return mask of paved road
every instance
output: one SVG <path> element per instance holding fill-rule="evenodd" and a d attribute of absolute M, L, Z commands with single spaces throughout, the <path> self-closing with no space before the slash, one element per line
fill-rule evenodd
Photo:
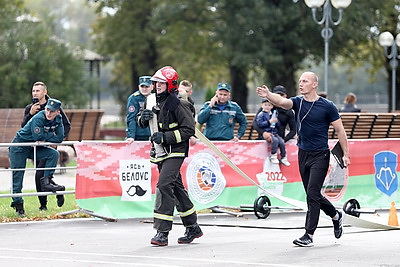
<path fill-rule="evenodd" d="M 1 238 L 0 253 L 1 266 L 155 266 L 325 266 L 400 266 L 400 231 L 378 231 L 347 226 L 343 237 L 338 240 L 334 238 L 331 222 L 322 218 L 315 235 L 315 246 L 311 248 L 304 248 L 292 246 L 292 240 L 303 234 L 304 212 L 273 213 L 265 220 L 256 219 L 251 213 L 241 218 L 223 214 L 211 214 L 199 215 L 199 221 L 205 235 L 189 245 L 178 244 L 176 239 L 184 233 L 183 225 L 175 224 L 169 238 L 169 247 L 153 247 L 149 243 L 154 231 L 149 220 L 139 219 L 120 220 L 116 222 L 108 222 L 93 219 L 61 220 L 45 222 L 0 223 Z"/>
<path fill-rule="evenodd" d="M 291 241 L 303 234 L 304 212 L 274 212 L 265 220 L 258 220 L 251 213 L 239 218 L 224 214 L 199 214 L 199 221 L 205 235 L 190 245 L 181 245 L 176 242 L 177 238 L 183 234 L 184 229 L 177 219 L 171 234 L 168 247 L 154 247 L 150 245 L 150 239 L 155 233 L 148 219 L 133 219 L 110 222 L 94 219 L 59 220 L 42 222 L 0 223 L 1 242 L 0 249 L 0 266 L 160 266 L 331 266 L 369 266 L 400 267 L 400 231 L 386 231 L 365 229 L 347 226 L 343 237 L 338 240 L 334 238 L 331 221 L 322 217 L 314 238 L 315 246 L 311 248 L 301 248 L 293 246 Z M 75 188 L 75 170 L 69 170 L 64 174 L 55 174 L 55 181 L 69 188 Z M 8 190 L 10 186 L 11 173 L 1 171 L 0 190 Z M 24 189 L 34 189 L 34 172 L 27 172 L 24 181 Z M 380 215 L 384 222 L 388 215 L 384 213 Z"/>

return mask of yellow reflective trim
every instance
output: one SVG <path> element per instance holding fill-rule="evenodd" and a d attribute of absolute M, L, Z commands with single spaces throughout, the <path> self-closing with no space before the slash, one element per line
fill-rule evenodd
<path fill-rule="evenodd" d="M 195 212 L 195 208 L 193 206 L 190 210 L 183 212 L 179 213 L 180 217 L 186 217 L 194 213 Z"/>
<path fill-rule="evenodd" d="M 174 122 L 174 123 L 169 124 L 169 129 L 174 128 L 178 126 L 178 123 Z"/>
<path fill-rule="evenodd" d="M 173 221 L 173 216 L 163 214 L 155 213 L 154 214 L 154 218 L 160 219 L 162 220 Z"/>
<path fill-rule="evenodd" d="M 150 157 L 150 161 L 153 163 L 157 163 L 169 158 L 178 157 L 185 157 L 185 153 L 181 152 L 183 153 L 171 153 L 161 157 L 156 158 L 154 157 Z"/>
<path fill-rule="evenodd" d="M 183 142 L 182 141 L 181 135 L 179 130 L 175 130 L 174 132 L 173 130 L 176 140 L 177 143 Z"/>

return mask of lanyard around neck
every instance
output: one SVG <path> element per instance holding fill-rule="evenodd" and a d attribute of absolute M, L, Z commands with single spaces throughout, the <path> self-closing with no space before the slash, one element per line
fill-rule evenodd
<path fill-rule="evenodd" d="M 303 117 L 300 120 L 300 116 L 303 100 L 305 98 L 301 98 L 301 100 L 299 110 L 297 115 L 299 123 L 299 127 L 298 132 L 300 132 L 302 125 L 303 120 L 305 119 L 310 112 L 315 103 L 318 99 L 318 98 L 314 101 L 312 102 L 311 106 Z"/>

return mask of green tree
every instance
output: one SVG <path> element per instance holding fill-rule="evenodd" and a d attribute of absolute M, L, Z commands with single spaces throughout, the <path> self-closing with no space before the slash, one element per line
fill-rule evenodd
<path fill-rule="evenodd" d="M 156 47 L 155 35 L 151 30 L 150 19 L 153 7 L 153 1 L 143 0 L 130 1 L 116 0 L 92 0 L 98 4 L 97 12 L 100 16 L 94 27 L 94 32 L 96 36 L 96 45 L 100 53 L 113 57 L 114 64 L 113 77 L 111 81 L 112 91 L 114 96 L 121 104 L 122 111 L 124 111 L 125 104 L 128 97 L 137 87 L 138 83 L 138 77 L 144 75 L 150 75 L 154 73 L 157 67 L 157 63 L 158 53 Z M 114 14 L 105 13 L 105 10 L 114 10 Z"/>
<path fill-rule="evenodd" d="M 136 29 L 128 21 L 137 11 L 143 15 L 140 19 L 146 16 L 146 23 L 142 25 L 142 31 L 148 33 L 153 42 L 155 65 L 161 66 L 167 64 L 176 67 L 181 77 L 188 79 L 202 88 L 215 87 L 218 82 L 223 81 L 231 83 L 233 100 L 237 101 L 246 112 L 248 90 L 261 83 L 272 86 L 281 84 L 287 87 L 289 95 L 295 95 L 297 87 L 297 71 L 312 67 L 307 62 L 319 63 L 323 61 L 324 51 L 323 39 L 321 35 L 322 26 L 315 23 L 312 18 L 311 9 L 306 6 L 303 1 L 259 0 L 246 1 L 238 0 L 194 0 L 190 1 L 172 0 L 158 0 L 148 1 L 146 6 L 142 6 L 140 1 L 135 1 L 135 11 L 130 5 L 134 1 L 120 0 L 98 1 L 101 5 L 114 8 L 117 12 L 114 16 L 107 16 L 107 25 L 103 25 L 103 30 L 98 32 L 106 42 L 109 52 L 114 48 L 117 61 L 124 64 L 117 64 L 118 75 L 121 76 L 123 72 L 122 66 L 132 68 L 125 62 L 131 62 L 130 49 L 120 45 L 134 38 L 127 34 L 127 29 Z M 374 38 L 373 30 L 382 20 L 380 13 L 381 3 L 377 1 L 354 1 L 344 12 L 343 19 L 339 26 L 334 26 L 334 35 L 330 42 L 329 61 L 334 62 L 337 57 L 351 53 L 365 53 L 365 49 L 358 51 L 360 43 L 369 42 Z M 147 43 L 137 42 L 129 45 L 141 51 L 149 47 Z M 125 79 L 117 79 L 122 84 L 127 84 Z M 337 10 L 333 9 L 333 17 L 337 18 Z M 124 18 L 117 19 L 119 14 L 125 14 Z M 317 10 L 320 17 L 322 10 Z M 146 10 L 151 6 L 151 11 Z"/>
<path fill-rule="evenodd" d="M 39 80 L 44 81 L 48 86 L 49 90 L 49 94 L 53 97 L 61 99 L 64 103 L 74 107 L 82 107 L 88 102 L 88 96 L 85 91 L 85 83 L 83 79 L 83 60 L 76 49 L 73 50 L 64 43 L 51 35 L 51 31 L 43 23 L 26 20 L 19 21 L 15 19 L 25 11 L 20 8 L 2 18 L 4 26 L 0 34 L 0 74 L 2 78 L 0 81 L 0 107 L 4 108 L 17 107 L 22 107 L 31 101 L 30 90 L 33 83 Z"/>
<path fill-rule="evenodd" d="M 390 31 L 395 37 L 400 31 L 399 15 L 400 13 L 400 0 L 391 0 L 379 2 L 370 0 L 368 1 L 361 1 L 355 5 L 351 4 L 349 8 L 349 21 L 346 20 L 346 23 L 353 24 L 360 17 L 368 17 L 369 23 L 359 29 L 364 32 L 364 38 L 350 39 L 347 45 L 342 48 L 341 55 L 341 61 L 351 66 L 348 71 L 351 73 L 366 62 L 370 63 L 369 64 L 366 72 L 372 82 L 375 80 L 375 76 L 381 69 L 383 65 L 386 70 L 389 87 L 385 89 L 389 99 L 389 111 L 393 110 L 392 103 L 391 85 L 392 75 L 391 68 L 388 60 L 385 55 L 384 49 L 379 44 L 378 40 L 379 34 L 385 31 Z M 400 96 L 400 73 L 397 71 L 396 84 L 396 95 Z M 396 108 L 400 110 L 400 98 L 396 97 Z"/>

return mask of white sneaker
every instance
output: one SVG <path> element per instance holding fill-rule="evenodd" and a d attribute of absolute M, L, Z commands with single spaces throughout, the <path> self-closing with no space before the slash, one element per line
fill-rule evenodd
<path fill-rule="evenodd" d="M 285 166 L 290 166 L 290 162 L 288 161 L 286 157 L 282 157 L 280 160 L 280 164 L 281 163 Z"/>
<path fill-rule="evenodd" d="M 277 157 L 277 154 L 272 154 L 270 157 L 270 159 L 271 163 L 278 164 L 279 164 L 279 161 Z"/>

